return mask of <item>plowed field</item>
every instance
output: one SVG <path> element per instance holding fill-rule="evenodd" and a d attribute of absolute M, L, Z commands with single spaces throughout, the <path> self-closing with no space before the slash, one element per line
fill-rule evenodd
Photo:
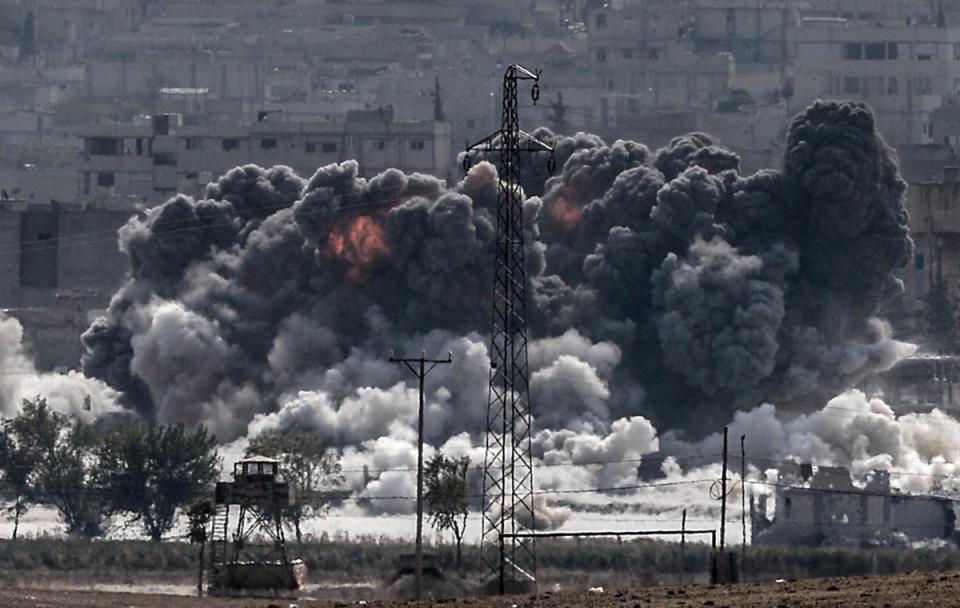
<path fill-rule="evenodd" d="M 612 593 L 559 593 L 536 596 L 517 596 L 412 602 L 398 601 L 370 601 L 365 608 L 415 608 L 443 604 L 450 607 L 489 608 L 522 608 L 535 605 L 541 608 L 686 608 L 708 606 L 718 608 L 797 608 L 830 607 L 899 608 L 960 606 L 960 571 L 886 576 L 816 579 L 793 582 L 752 583 L 722 587 L 699 586 L 639 589 Z M 195 598 L 117 593 L 101 593 L 18 589 L 0 590 L 0 607 L 9 608 L 162 608 L 182 607 L 290 608 L 291 604 L 301 607 L 349 608 L 363 604 L 356 602 L 336 602 L 303 598 L 251 599 Z"/>

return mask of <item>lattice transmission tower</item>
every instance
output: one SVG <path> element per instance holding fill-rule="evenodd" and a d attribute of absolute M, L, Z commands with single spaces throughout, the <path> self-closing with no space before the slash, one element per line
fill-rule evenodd
<path fill-rule="evenodd" d="M 532 530 L 534 522 L 534 482 L 531 455 L 532 419 L 529 391 L 526 315 L 527 285 L 523 215 L 523 194 L 520 177 L 520 158 L 522 152 L 549 152 L 548 170 L 555 169 L 554 148 L 519 129 L 518 104 L 518 85 L 525 80 L 533 81 L 532 96 L 534 104 L 539 97 L 539 71 L 533 72 L 519 65 L 511 65 L 505 73 L 503 83 L 502 124 L 501 129 L 466 149 L 464 170 L 470 169 L 470 151 L 479 150 L 498 156 L 499 184 L 496 225 L 496 252 L 490 356 L 491 360 L 483 489 L 483 512 L 482 555 L 487 570 L 486 581 L 503 593 L 536 583 L 536 551 L 534 539 L 512 535 Z"/>

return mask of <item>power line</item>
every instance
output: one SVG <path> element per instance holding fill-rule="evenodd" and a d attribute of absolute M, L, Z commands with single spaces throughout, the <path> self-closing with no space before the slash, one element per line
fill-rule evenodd
<path fill-rule="evenodd" d="M 695 480 L 685 480 L 589 488 L 536 490 L 532 493 L 536 495 L 554 496 L 599 493 L 603 494 L 617 492 L 654 488 L 683 486 L 710 483 L 713 479 L 699 479 Z M 407 495 L 360 495 L 333 498 L 330 502 L 398 501 L 416 501 L 418 497 Z M 104 486 L 58 486 L 57 490 L 81 491 L 99 495 L 113 495 L 123 494 L 127 492 Z M 469 499 L 478 499 L 483 498 L 483 494 L 471 493 L 464 496 Z"/>
<path fill-rule="evenodd" d="M 37 245 L 29 247 L 31 251 L 53 250 L 62 247 L 82 246 L 105 242 L 116 242 L 119 230 L 78 232 L 77 235 L 98 234 L 111 234 L 112 236 L 104 238 L 75 241 L 60 237 L 55 237 L 48 239 L 28 241 L 21 241 L 16 247 L 0 248 L 0 255 L 19 254 L 23 245 Z M 358 203 L 333 209 L 325 208 L 306 211 L 296 211 L 300 215 L 325 214 L 347 212 L 357 209 L 382 206 L 405 202 L 418 198 L 427 198 L 420 195 L 409 195 L 382 199 L 365 203 Z M 217 224 L 206 224 L 198 226 L 188 226 L 171 230 L 163 230 L 152 232 L 152 236 L 159 236 L 197 231 L 209 230 L 218 228 Z M 185 223 L 202 222 L 200 218 L 187 218 L 179 220 L 165 220 L 151 226 L 151 230 L 170 225 Z M 270 210 L 279 211 L 293 208 L 294 204 L 257 207 L 257 210 Z M 224 212 L 220 215 L 210 216 L 228 218 L 241 216 L 241 211 L 234 209 L 234 213 Z M 138 216 L 132 212 L 130 218 Z M 155 209 L 166 203 L 160 203 Z"/>

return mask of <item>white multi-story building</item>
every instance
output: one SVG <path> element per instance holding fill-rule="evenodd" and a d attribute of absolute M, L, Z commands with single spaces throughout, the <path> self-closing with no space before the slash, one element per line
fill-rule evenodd
<path fill-rule="evenodd" d="M 790 100 L 792 108 L 800 109 L 818 98 L 861 99 L 875 110 L 882 133 L 893 143 L 928 143 L 932 141 L 930 115 L 947 97 L 960 92 L 960 29 L 913 25 L 883 26 L 836 18 L 812 18 L 803 20 L 788 30 L 789 62 L 787 66 L 787 87 L 792 93 Z"/>
<path fill-rule="evenodd" d="M 143 125 L 109 125 L 90 128 L 82 133 L 83 155 L 79 169 L 81 201 L 113 206 L 125 206 L 145 201 L 153 201 L 178 191 L 195 191 L 233 167 L 252 163 L 264 166 L 287 165 L 307 177 L 318 167 L 350 159 L 358 161 L 362 175 L 371 176 L 391 167 L 446 177 L 450 166 L 449 126 L 442 122 L 394 122 L 389 108 L 367 112 L 350 112 L 345 122 L 305 123 L 266 119 L 248 127 L 202 126 L 181 126 L 176 115 L 159 115 Z"/>

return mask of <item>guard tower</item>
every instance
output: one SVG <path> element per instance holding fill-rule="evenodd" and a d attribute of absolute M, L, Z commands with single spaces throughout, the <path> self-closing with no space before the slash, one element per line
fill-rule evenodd
<path fill-rule="evenodd" d="M 298 590 L 305 581 L 306 568 L 300 560 L 289 560 L 286 549 L 282 521 L 284 508 L 291 504 L 290 486 L 280 476 L 279 460 L 255 456 L 235 463 L 232 482 L 219 482 L 216 486 L 209 572 L 210 595 L 230 595 L 238 592 L 264 590 Z"/>

